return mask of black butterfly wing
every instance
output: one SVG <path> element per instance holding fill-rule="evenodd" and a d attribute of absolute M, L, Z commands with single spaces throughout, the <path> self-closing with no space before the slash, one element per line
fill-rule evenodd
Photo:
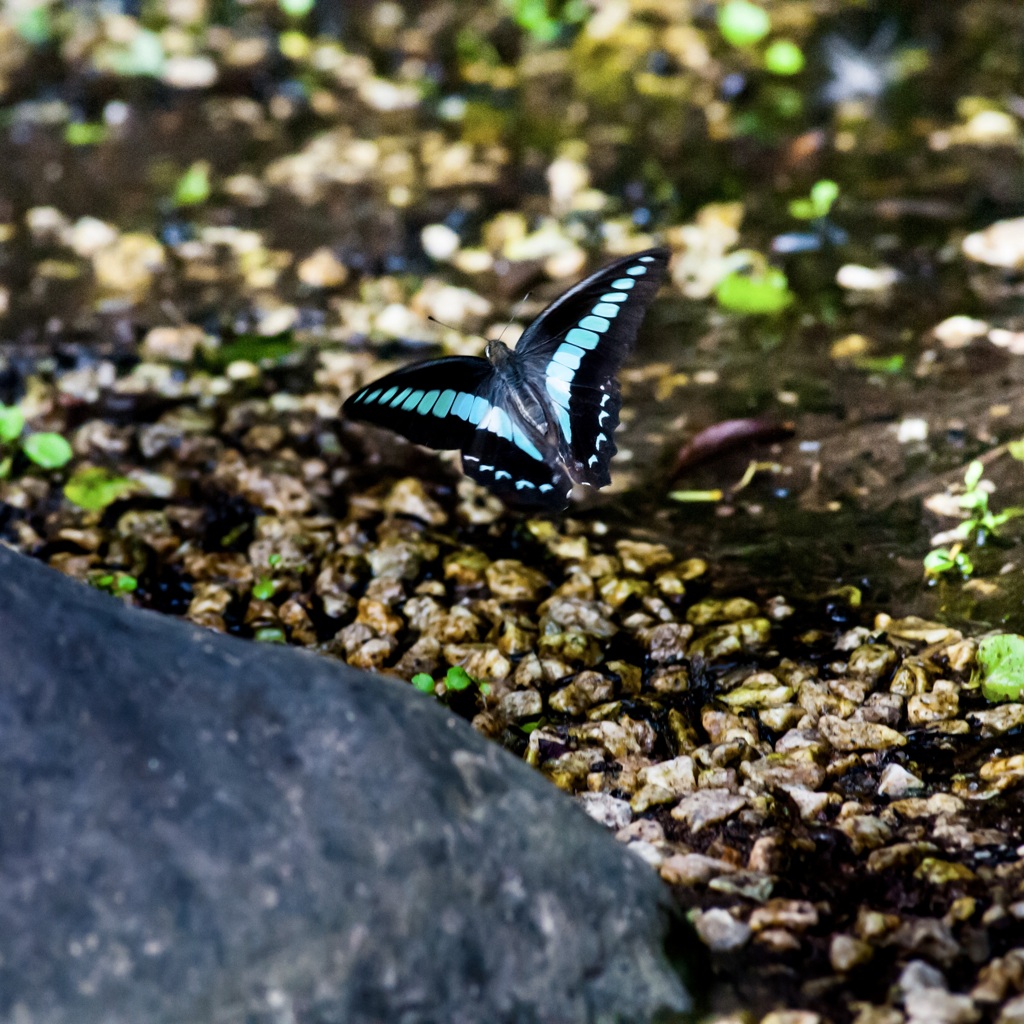
<path fill-rule="evenodd" d="M 343 413 L 350 418 L 366 421 L 399 433 L 415 443 L 437 449 L 468 448 L 477 432 L 477 426 L 492 407 L 487 397 L 494 369 L 485 358 L 453 356 L 418 363 L 398 370 L 362 388 L 349 397 L 343 405 Z"/>
<path fill-rule="evenodd" d="M 665 278 L 670 252 L 665 248 L 647 250 L 614 262 L 573 287 L 552 304 L 529 326 L 517 345 L 514 356 L 524 373 L 549 399 L 574 462 L 577 480 L 599 487 L 610 483 L 609 462 L 616 449 L 613 440 L 621 403 L 616 374 L 632 348 L 647 307 Z"/>
<path fill-rule="evenodd" d="M 492 393 L 490 410 L 481 421 L 461 460 L 464 473 L 486 487 L 511 508 L 560 511 L 567 507 L 572 486 L 572 481 L 561 463 L 558 452 L 523 425 L 510 403 L 503 402 L 500 395 Z"/>

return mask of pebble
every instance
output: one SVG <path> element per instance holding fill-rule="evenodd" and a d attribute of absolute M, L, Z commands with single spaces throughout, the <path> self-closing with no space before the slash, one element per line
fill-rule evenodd
<path fill-rule="evenodd" d="M 204 55 L 180 56 L 169 56 L 164 62 L 160 78 L 169 86 L 179 89 L 206 89 L 215 84 L 219 76 L 218 68 L 213 59 Z"/>
<path fill-rule="evenodd" d="M 298 264 L 296 274 L 300 282 L 311 288 L 330 289 L 341 287 L 348 280 L 349 274 L 348 268 L 340 261 L 331 248 L 325 246 L 317 249 Z"/>
<path fill-rule="evenodd" d="M 962 244 L 962 251 L 967 258 L 994 267 L 1017 269 L 1024 268 L 1024 216 L 995 222 L 982 230 L 970 234 L 965 237 Z"/>
<path fill-rule="evenodd" d="M 1007 1001 L 1000 1009 L 996 1024 L 1024 1024 L 1024 994 L 1015 996 Z"/>
<path fill-rule="evenodd" d="M 443 525 L 447 520 L 447 515 L 442 507 L 428 495 L 422 481 L 414 477 L 407 477 L 397 482 L 383 501 L 383 510 L 390 515 L 410 516 L 433 526 Z"/>
<path fill-rule="evenodd" d="M 672 810 L 671 815 L 674 819 L 685 822 L 693 833 L 697 833 L 706 826 L 728 818 L 745 806 L 746 800 L 743 796 L 720 789 L 702 789 L 687 796 Z"/>
<path fill-rule="evenodd" d="M 874 268 L 853 264 L 845 264 L 836 272 L 836 282 L 840 287 L 850 291 L 871 292 L 883 292 L 889 289 L 900 280 L 900 273 L 893 268 L 885 266 Z"/>
<path fill-rule="evenodd" d="M 536 601 L 540 592 L 550 584 L 547 577 L 539 570 L 526 566 L 518 560 L 504 559 L 490 563 L 485 570 L 486 581 L 492 595 L 496 600 L 512 602 Z"/>
<path fill-rule="evenodd" d="M 713 952 L 729 952 L 740 948 L 748 942 L 752 934 L 750 926 L 734 917 L 729 911 L 721 908 L 713 908 L 697 912 L 694 917 L 694 926 L 700 938 Z"/>
<path fill-rule="evenodd" d="M 443 224 L 433 224 L 425 227 L 421 232 L 421 243 L 426 254 L 431 258 L 440 262 L 447 262 L 455 256 L 461 245 L 461 239 L 457 232 Z"/>
<path fill-rule="evenodd" d="M 845 973 L 869 961 L 873 955 L 873 947 L 868 943 L 854 936 L 843 934 L 837 934 L 832 937 L 829 949 L 829 958 L 833 969 L 840 973 Z"/>
<path fill-rule="evenodd" d="M 514 691 L 503 696 L 499 703 L 499 709 L 504 718 L 509 721 L 516 722 L 540 716 L 543 710 L 543 700 L 539 691 L 532 689 Z M 492 672 L 499 671 L 503 674 L 499 676 L 489 676 L 488 678 L 505 678 L 511 669 L 509 664 L 507 671 L 503 665 L 495 667 L 491 665 L 489 670 Z"/>
<path fill-rule="evenodd" d="M 140 233 L 128 233 L 118 237 L 114 242 L 98 250 L 93 257 L 93 268 L 97 284 L 103 291 L 140 297 L 149 291 L 153 285 L 156 275 L 164 269 L 166 262 L 164 247 L 152 236 Z"/>
<path fill-rule="evenodd" d="M 179 327 L 154 327 L 147 333 L 142 342 L 140 352 L 143 358 L 158 361 L 181 363 L 191 363 L 205 340 L 205 333 L 200 327 L 193 325 L 186 325 Z"/>
<path fill-rule="evenodd" d="M 965 348 L 975 340 L 983 337 L 988 333 L 990 325 L 985 321 L 964 315 L 956 315 L 947 318 L 938 324 L 932 329 L 932 333 L 944 348 L 954 350 Z"/>
<path fill-rule="evenodd" d="M 924 788 L 923 782 L 916 776 L 898 764 L 893 763 L 886 766 L 881 775 L 878 788 L 879 795 L 890 799 L 898 799 L 920 791 Z"/>
<path fill-rule="evenodd" d="M 583 793 L 576 798 L 588 815 L 600 824 L 612 830 L 619 831 L 629 825 L 632 819 L 632 812 L 628 802 L 605 793 Z"/>
<path fill-rule="evenodd" d="M 685 885 L 689 886 L 707 883 L 720 875 L 733 873 L 737 870 L 736 866 L 725 860 L 697 853 L 680 854 L 676 853 L 667 858 L 661 866 L 660 873 L 663 880 L 672 885 Z"/>
<path fill-rule="evenodd" d="M 818 728 L 834 749 L 842 751 L 867 750 L 883 750 L 905 745 L 907 741 L 903 735 L 894 729 L 877 723 L 848 721 L 833 715 L 823 715 L 818 722 Z"/>

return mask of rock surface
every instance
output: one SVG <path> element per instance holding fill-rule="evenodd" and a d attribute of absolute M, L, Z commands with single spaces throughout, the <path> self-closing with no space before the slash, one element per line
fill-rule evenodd
<path fill-rule="evenodd" d="M 689 996 L 663 954 L 664 894 L 654 875 L 539 776 L 410 688 L 301 652 L 239 641 L 136 610 L 0 547 L 0 1020 L 29 1024 L 279 1024 L 360 1024 L 372 1022 L 639 1022 L 689 1006 Z"/>

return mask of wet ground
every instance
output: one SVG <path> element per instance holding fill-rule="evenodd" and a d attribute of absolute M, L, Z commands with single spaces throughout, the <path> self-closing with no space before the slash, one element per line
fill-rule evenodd
<path fill-rule="evenodd" d="M 684 901 L 707 908 L 722 896 L 743 928 L 768 895 L 817 904 L 813 925 L 763 919 L 728 954 L 747 964 L 751 933 L 787 931 L 753 946 L 778 968 L 759 1001 L 807 1006 L 853 1020 L 852 997 L 880 1005 L 920 947 L 858 917 L 863 904 L 946 922 L 945 985 L 969 990 L 980 968 L 1017 945 L 1016 875 L 914 875 L 930 851 L 905 846 L 865 897 L 862 853 L 925 841 L 921 820 L 945 816 L 948 855 L 966 870 L 1016 863 L 1020 834 L 1002 794 L 1021 722 L 982 725 L 987 708 L 971 684 L 975 637 L 987 629 L 1024 630 L 1018 521 L 953 538 L 965 491 L 984 495 L 993 513 L 1022 503 L 1024 328 L 1023 20 L 1016 3 L 773 5 L 762 36 L 749 8 L 625 3 L 599 6 L 347 4 L 344 19 L 272 5 L 210 7 L 197 0 L 120 14 L 87 6 L 11 8 L 0 22 L 0 401 L 19 410 L 0 418 L 0 539 L 133 603 L 266 642 L 292 642 L 405 678 L 432 673 L 440 697 L 570 790 L 626 802 L 627 820 L 663 872 L 674 856 L 710 855 L 681 880 Z M 527 321 L 591 268 L 655 243 L 673 249 L 671 273 L 622 376 L 624 407 L 611 488 L 563 517 L 529 519 L 508 513 L 458 473 L 457 462 L 339 417 L 346 395 L 402 361 L 442 353 L 481 353 L 488 336 L 513 340 Z M 725 798 L 754 787 L 707 832 L 655 803 L 636 809 L 642 767 L 694 756 L 694 786 Z M 707 710 L 751 673 L 775 673 L 789 692 L 751 700 L 725 728 Z M 892 763 L 915 775 L 903 788 L 961 802 L 891 814 L 879 780 Z M 905 730 L 896 757 L 875 737 L 809 736 L 823 714 Z M 738 770 L 800 748 L 825 774 L 766 783 Z M 848 652 L 878 643 L 896 652 L 877 672 L 848 672 Z M 459 664 L 492 689 L 446 690 L 443 671 Z M 660 662 L 652 628 L 694 626 Z M 910 614 L 938 621 L 924 640 L 889 627 Z M 775 877 L 773 887 L 710 885 L 736 871 Z M 926 575 L 923 560 L 934 547 L 970 558 Z M 617 723 L 630 741 L 575 732 L 581 721 Z M 66 454 L 39 455 L 30 439 L 54 433 L 72 444 Z M 859 973 L 865 944 L 887 949 L 884 971 Z M 953 687 L 960 702 L 922 711 L 938 681 Z M 780 785 L 828 797 L 793 810 Z M 701 602 L 729 598 L 745 603 L 701 617 Z M 807 953 L 832 980 L 807 987 Z M 795 663 L 825 682 L 784 682 Z M 870 841 L 847 823 L 877 813 Z M 1003 994 L 971 1006 L 996 1018 Z M 963 484 L 973 459 L 984 463 L 982 482 Z M 720 437 L 727 421 L 743 421 L 731 446 Z M 852 965 L 829 953 L 842 933 Z M 777 833 L 784 856 L 756 845 Z M 584 603 L 552 615 L 556 598 Z"/>

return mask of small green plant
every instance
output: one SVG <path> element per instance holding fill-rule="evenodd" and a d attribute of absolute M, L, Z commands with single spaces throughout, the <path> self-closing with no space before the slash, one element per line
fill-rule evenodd
<path fill-rule="evenodd" d="M 445 693 L 459 692 L 476 687 L 482 695 L 487 696 L 491 691 L 491 684 L 476 679 L 467 673 L 465 669 L 460 666 L 452 666 L 447 671 L 443 681 Z M 412 677 L 411 682 L 416 689 L 427 694 L 433 693 L 437 684 L 431 675 L 427 673 L 418 673 Z"/>
<path fill-rule="evenodd" d="M 254 640 L 264 643 L 285 644 L 287 640 L 282 629 L 275 627 L 263 627 L 256 630 L 254 634 Z"/>
<path fill-rule="evenodd" d="M 548 43 L 555 41 L 566 27 L 582 23 L 589 15 L 589 6 L 582 0 L 557 0 L 552 4 L 547 0 L 503 0 L 518 25 L 539 42 Z"/>
<path fill-rule="evenodd" d="M 49 432 L 30 433 L 22 443 L 22 450 L 29 459 L 37 465 L 44 469 L 59 469 L 66 465 L 73 456 L 73 451 L 68 441 L 60 434 Z"/>
<path fill-rule="evenodd" d="M 189 206 L 203 204 L 211 195 L 210 166 L 207 161 L 195 161 L 184 173 L 179 179 L 175 187 L 174 196 L 174 203 L 178 206 Z"/>
<path fill-rule="evenodd" d="M 286 332 L 269 338 L 256 335 L 240 335 L 232 342 L 204 351 L 204 360 L 213 369 L 222 369 L 232 362 L 245 361 L 257 363 L 276 363 L 295 352 L 297 347 L 293 344 L 291 333 Z"/>
<path fill-rule="evenodd" d="M 108 133 L 107 126 L 101 122 L 97 123 L 89 122 L 71 122 L 65 126 L 64 136 L 65 140 L 69 145 L 78 146 L 96 145 L 103 142 L 107 137 Z"/>
<path fill-rule="evenodd" d="M 795 199 L 790 202 L 788 207 L 790 215 L 800 220 L 818 220 L 828 215 L 839 195 L 839 186 L 835 181 L 828 179 L 823 179 L 816 182 L 812 187 L 808 197 Z"/>
<path fill-rule="evenodd" d="M 877 374 L 896 375 L 902 373 L 906 364 L 906 355 L 897 353 L 889 356 L 879 356 L 875 357 L 869 356 L 858 357 L 853 360 L 853 365 L 858 369 Z"/>
<path fill-rule="evenodd" d="M 769 15 L 764 9 L 748 0 L 730 0 L 719 8 L 717 22 L 720 33 L 729 44 L 736 47 L 751 46 L 761 41 L 771 31 L 771 23 Z"/>
<path fill-rule="evenodd" d="M 806 62 L 802 49 L 794 42 L 787 39 L 778 39 L 769 44 L 764 52 L 763 59 L 765 68 L 771 73 L 783 77 L 799 74 L 804 68 Z"/>
<path fill-rule="evenodd" d="M 65 497 L 73 504 L 89 511 L 99 511 L 140 488 L 140 484 L 132 479 L 112 474 L 105 469 L 98 467 L 88 467 L 75 472 L 64 486 Z"/>
<path fill-rule="evenodd" d="M 787 278 L 783 270 L 766 265 L 761 257 L 753 261 L 748 270 L 736 270 L 726 275 L 718 284 L 715 291 L 716 300 L 723 309 L 742 314 L 774 314 L 782 311 L 794 302 L 794 294 L 789 290 Z"/>
<path fill-rule="evenodd" d="M 278 0 L 279 6 L 284 14 L 291 18 L 299 19 L 308 15 L 313 9 L 315 5 L 315 0 Z"/>
<path fill-rule="evenodd" d="M 925 573 L 930 576 L 938 576 L 955 569 L 965 578 L 974 573 L 974 564 L 968 552 L 964 550 L 967 546 L 979 547 L 984 545 L 989 538 L 995 536 L 1005 523 L 1024 514 L 1024 508 L 1010 507 L 998 513 L 992 512 L 989 507 L 990 489 L 983 480 L 984 466 L 980 461 L 974 459 L 968 466 L 964 476 L 963 491 L 958 500 L 960 508 L 967 513 L 967 517 L 952 531 L 946 536 L 954 542 L 949 546 L 943 546 L 932 549 L 924 559 Z"/>
<path fill-rule="evenodd" d="M 1024 636 L 1013 634 L 1002 634 L 983 638 L 980 642 L 977 653 L 977 668 L 974 681 L 980 681 L 982 694 L 988 701 L 1019 701 L 1024 691 Z"/>
<path fill-rule="evenodd" d="M 260 575 L 252 588 L 252 596 L 260 600 L 270 600 L 276 591 L 277 587 L 277 582 L 269 575 Z M 281 555 L 277 553 L 272 553 L 267 560 L 269 566 L 273 569 L 277 568 L 281 562 Z"/>
<path fill-rule="evenodd" d="M 25 425 L 24 415 L 18 406 L 8 406 L 0 404 L 0 444 L 6 444 L 16 440 L 20 437 Z"/>
<path fill-rule="evenodd" d="M 105 573 L 89 580 L 93 586 L 113 594 L 124 594 L 136 592 L 138 586 L 138 581 L 136 577 L 124 572 L 118 571 L 111 573 Z"/>
<path fill-rule="evenodd" d="M 412 677 L 411 682 L 412 686 L 421 692 L 427 694 L 433 694 L 435 687 L 435 682 L 432 676 L 428 673 L 417 673 Z"/>
<path fill-rule="evenodd" d="M 14 463 L 14 447 L 19 447 L 28 460 L 45 470 L 59 469 L 66 465 L 73 456 L 72 448 L 66 439 L 58 434 L 50 432 L 35 432 L 24 435 L 25 417 L 20 407 L 0 404 L 0 480 L 10 476 Z"/>

